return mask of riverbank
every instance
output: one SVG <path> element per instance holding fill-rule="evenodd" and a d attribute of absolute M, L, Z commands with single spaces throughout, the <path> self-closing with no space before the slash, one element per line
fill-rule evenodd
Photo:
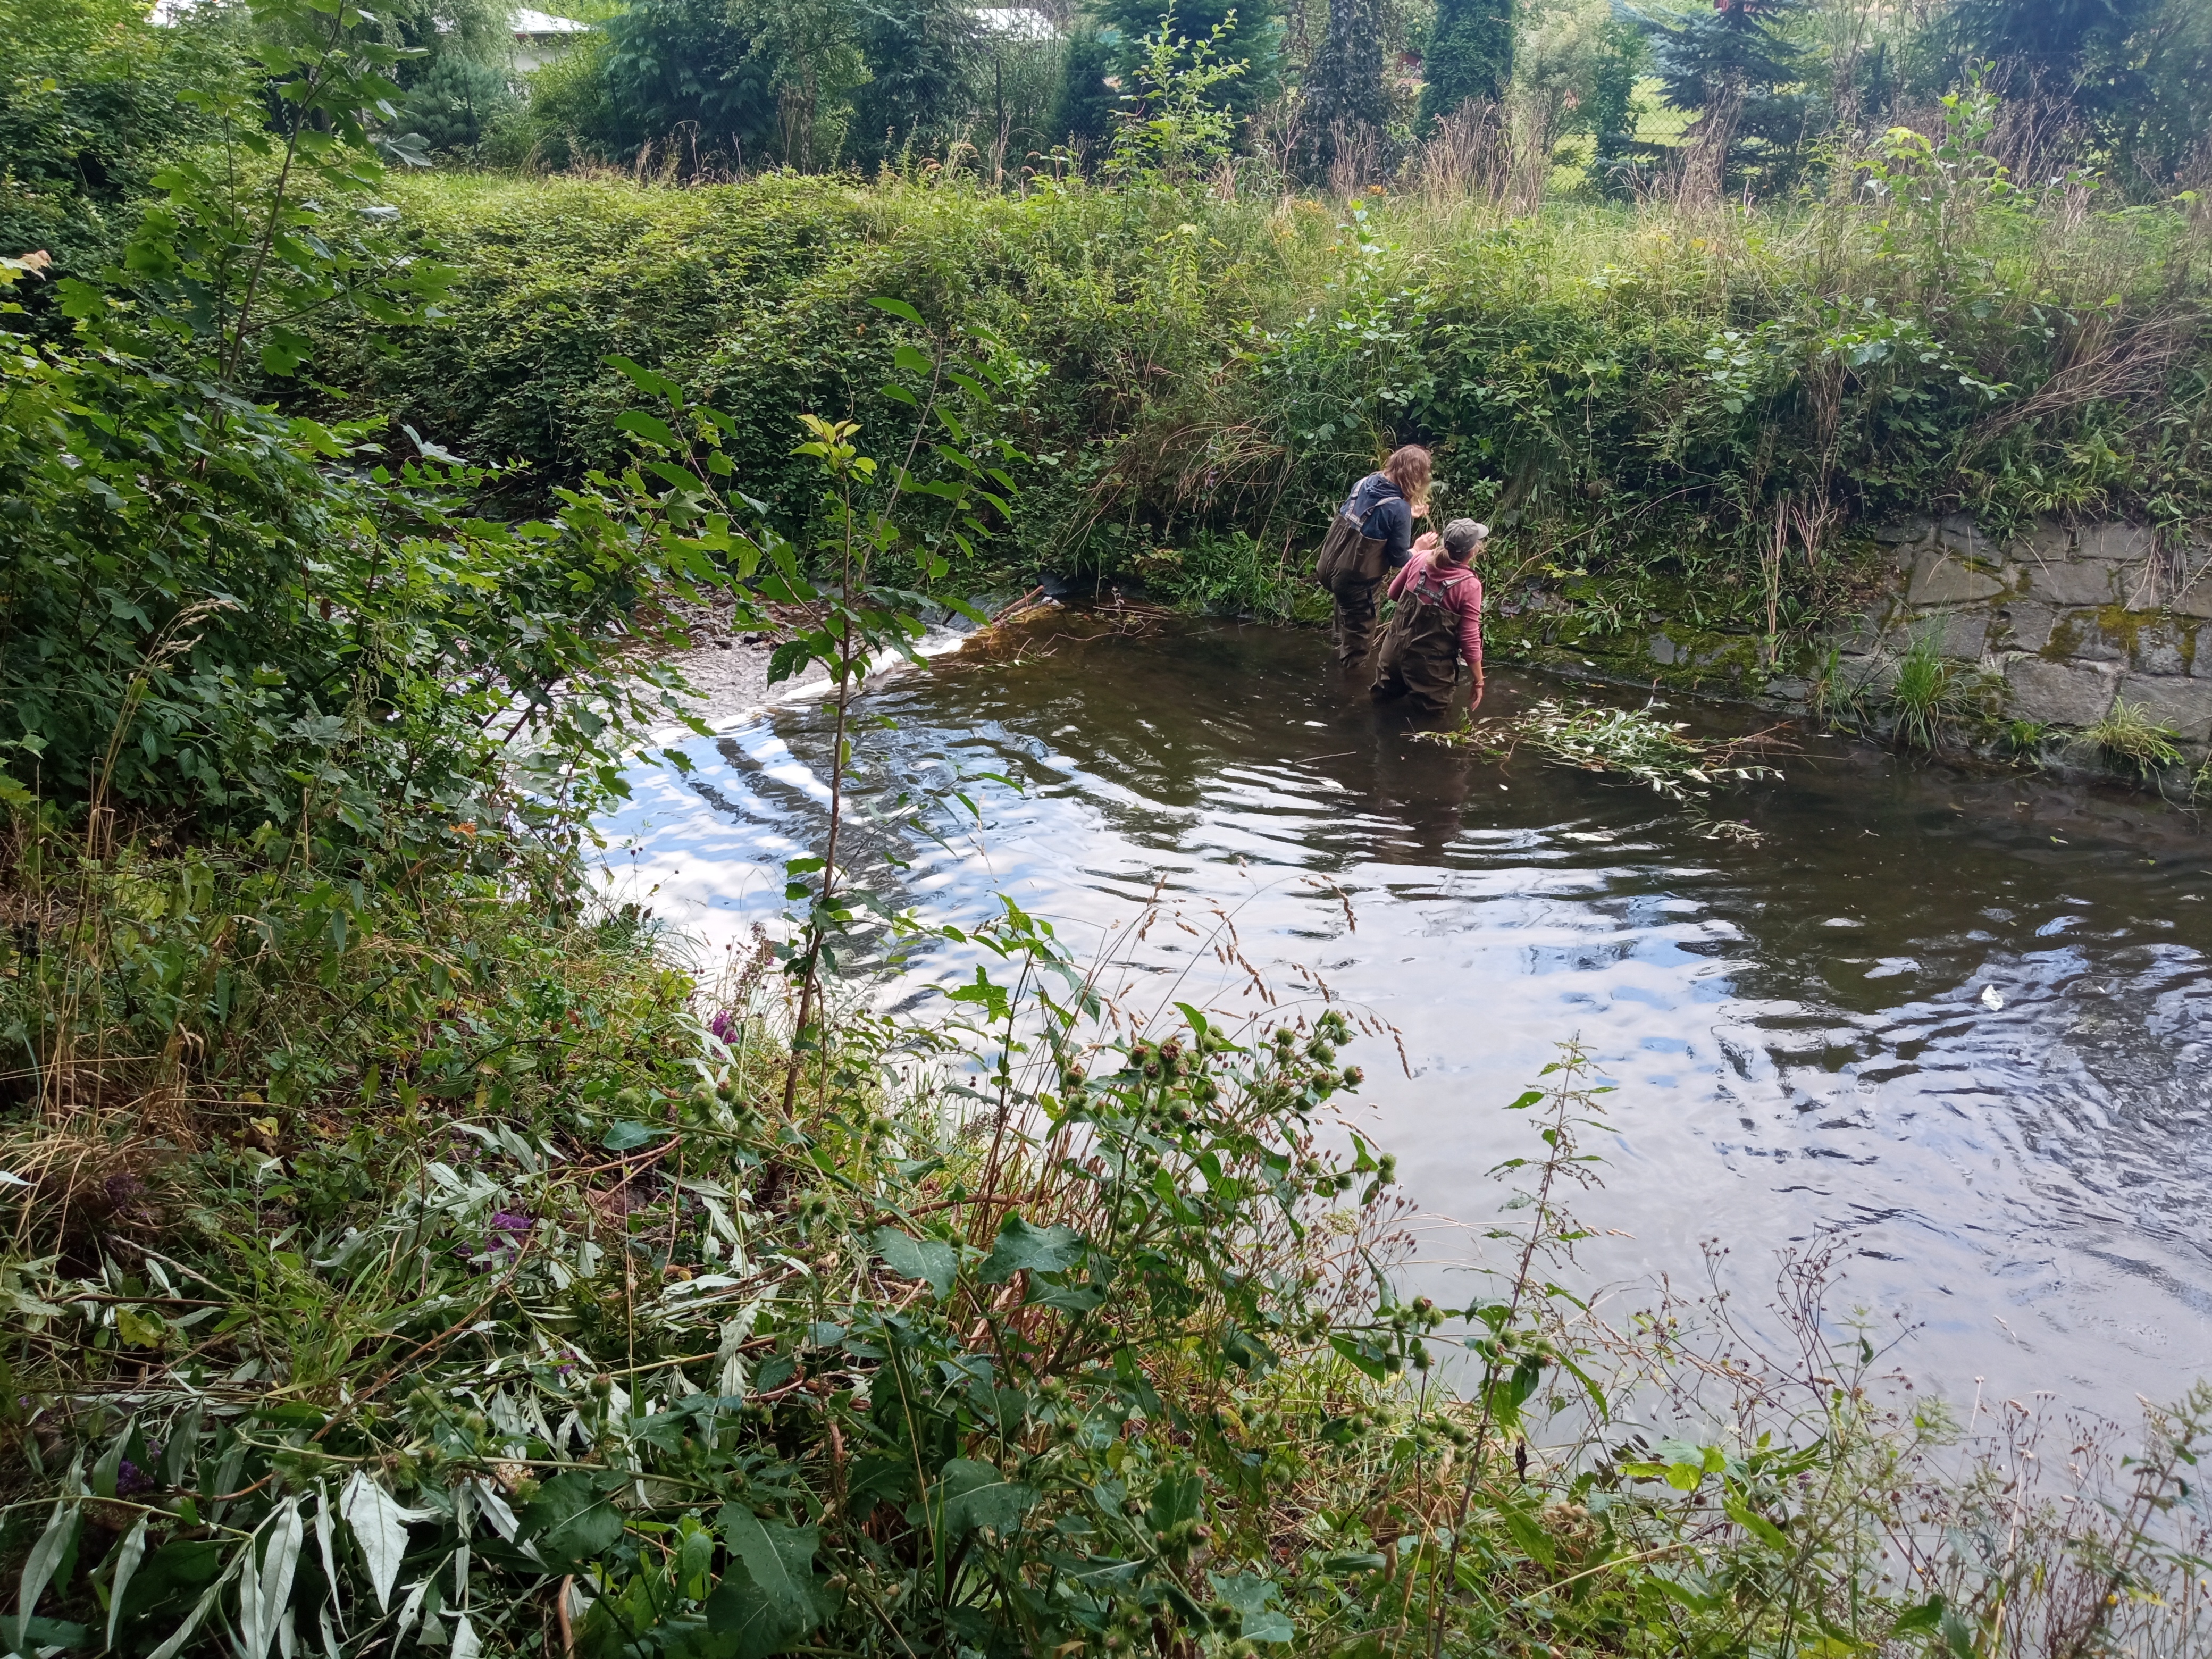
<path fill-rule="evenodd" d="M 395 337 L 392 354 L 332 334 L 325 379 L 350 410 L 406 423 L 467 455 L 526 462 L 509 486 L 521 501 L 631 453 L 617 356 L 659 368 L 732 416 L 726 450 L 787 534 L 817 534 L 817 494 L 787 439 L 800 412 L 836 411 L 872 431 L 903 429 L 904 412 L 880 393 L 903 333 L 872 300 L 892 295 L 1005 373 L 1000 388 L 957 409 L 965 428 L 1008 447 L 1003 469 L 1021 493 L 1012 520 L 987 514 L 954 579 L 977 587 L 1041 569 L 1143 582 L 1181 603 L 1289 618 L 1329 507 L 1395 442 L 1422 438 L 1437 452 L 1440 509 L 1492 521 L 1503 552 L 1598 586 L 1705 631 L 1814 636 L 1853 615 L 1867 532 L 1917 514 L 1966 513 L 2002 543 L 2042 515 L 2155 524 L 2177 537 L 2212 519 L 2197 463 L 2206 216 L 2187 203 L 2119 214 L 2042 215 L 1966 167 L 1915 214 L 1856 202 L 1748 211 L 1557 203 L 1526 216 L 1449 195 L 1340 203 L 1055 185 L 1000 197 L 956 182 L 770 178 L 695 190 L 447 173 L 392 184 L 410 234 L 459 270 L 442 325 Z"/>
<path fill-rule="evenodd" d="M 2212 607 L 2212 545 L 2129 523 L 2036 521 L 2014 538 L 1990 537 L 1969 516 L 1884 525 L 1870 533 L 1856 611 L 1834 628 L 1797 637 L 1700 624 L 1695 605 L 1658 594 L 1628 595 L 1594 580 L 1558 581 L 1510 576 L 1492 592 L 1485 634 L 1502 659 L 1621 683 L 1715 696 L 1802 715 L 1911 750 L 2002 762 L 2077 780 L 2116 779 L 2178 800 L 2202 794 L 2212 749 L 2212 680 L 2198 667 L 2197 641 Z"/>

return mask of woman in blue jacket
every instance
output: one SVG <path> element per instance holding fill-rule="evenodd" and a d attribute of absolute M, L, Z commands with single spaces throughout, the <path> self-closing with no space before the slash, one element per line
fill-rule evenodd
<path fill-rule="evenodd" d="M 1362 539 L 1383 543 L 1383 568 L 1371 580 L 1346 576 L 1339 578 L 1331 587 L 1335 599 L 1334 635 L 1339 662 L 1350 665 L 1364 661 L 1371 647 L 1379 589 L 1418 550 L 1427 550 L 1437 544 L 1432 532 L 1414 542 L 1413 520 L 1426 514 L 1432 463 L 1429 451 L 1420 446 L 1405 446 L 1390 455 L 1382 470 L 1362 478 L 1340 511 L 1357 526 Z"/>

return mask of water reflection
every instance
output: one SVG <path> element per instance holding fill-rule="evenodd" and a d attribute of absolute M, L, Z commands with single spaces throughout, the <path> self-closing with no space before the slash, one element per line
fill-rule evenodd
<path fill-rule="evenodd" d="M 1499 765 L 1414 742 L 1402 716 L 1370 708 L 1307 636 L 1224 629 L 1091 644 L 1010 666 L 947 662 L 872 694 L 867 793 L 877 808 L 957 774 L 1021 777 L 1025 791 L 976 784 L 983 822 L 865 823 L 856 833 L 872 879 L 947 920 L 982 915 L 999 888 L 1115 961 L 1139 1001 L 1165 989 L 1231 1009 L 1255 1007 L 1249 977 L 1195 937 L 1162 927 L 1137 948 L 1113 930 L 1158 889 L 1195 915 L 1214 905 L 1231 917 L 1243 955 L 1285 997 L 1328 988 L 1396 1024 L 1413 1077 L 1367 1051 L 1373 1115 L 1416 1198 L 1437 1212 L 1480 1219 L 1494 1200 L 1484 1172 L 1516 1146 L 1497 1109 L 1577 1033 L 1615 1081 L 1606 1189 L 1584 1214 L 1620 1232 L 1590 1259 L 1611 1279 L 1691 1267 L 1703 1237 L 1726 1237 L 1745 1257 L 1832 1229 L 1856 1230 L 1849 1297 L 1925 1321 L 1914 1368 L 1953 1389 L 2049 1387 L 2120 1412 L 2136 1391 L 2164 1396 L 2212 1367 L 2212 1245 L 2200 1216 L 2212 1182 L 2204 1048 L 2211 872 L 2195 821 L 2153 804 L 1914 767 L 1840 743 L 1812 740 L 1787 779 L 1727 798 L 1765 837 L 1756 848 L 1700 839 L 1688 817 L 1646 793 L 1523 757 Z M 822 720 L 797 708 L 693 748 L 695 775 L 642 776 L 636 802 L 607 826 L 654 902 L 704 935 L 726 939 L 781 909 L 781 860 L 801 853 L 821 814 Z M 1492 710 L 1549 690 L 1492 676 Z"/>

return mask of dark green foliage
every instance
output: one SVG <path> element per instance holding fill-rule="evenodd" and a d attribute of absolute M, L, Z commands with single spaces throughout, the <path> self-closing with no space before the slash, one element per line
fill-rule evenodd
<path fill-rule="evenodd" d="M 1716 0 L 1711 9 L 1648 16 L 1656 70 L 1670 104 L 1699 112 L 1705 143 L 1723 146 L 1719 180 L 1724 191 L 1743 168 L 1755 169 L 1769 188 L 1788 182 L 1815 116 L 1811 100 L 1799 83 L 1806 71 L 1802 54 L 1790 32 L 1790 21 L 1804 9 L 1804 0 Z"/>
<path fill-rule="evenodd" d="M 2003 0 L 1961 0 L 1948 15 L 1943 72 L 1960 78 L 1987 70 L 1992 83 L 2014 96 L 2065 109 L 2091 139 L 2085 159 L 2107 167 L 2118 188 L 2153 200 L 2169 191 L 2212 134 L 2212 12 L 2195 0 L 2057 0 L 2051 4 L 2011 4 Z"/>
<path fill-rule="evenodd" d="M 538 793 L 504 809 L 526 819 L 618 790 L 615 753 L 672 684 L 665 672 L 611 668 L 642 597 L 721 574 L 702 544 L 669 539 L 670 508 L 634 477 L 586 476 L 550 521 L 512 525 L 471 516 L 471 497 L 490 480 L 425 441 L 287 416 L 246 395 L 294 376 L 311 347 L 297 324 L 317 313 L 347 313 L 374 330 L 420 324 L 443 292 L 445 268 L 403 247 L 390 226 L 366 118 L 396 99 L 395 50 L 363 39 L 347 15 L 269 0 L 256 55 L 292 118 L 283 133 L 264 126 L 259 99 L 237 85 L 193 94 L 245 167 L 181 161 L 157 176 L 162 190 L 104 287 L 64 278 L 58 303 L 79 325 L 70 344 L 37 347 L 15 336 L 1 362 L 10 417 L 0 432 L 0 567 L 10 572 L 0 611 L 0 794 L 177 817 L 213 830 L 317 817 L 356 836 L 409 839 L 483 816 L 507 783 L 502 744 L 531 731 L 544 745 L 520 768 Z"/>
<path fill-rule="evenodd" d="M 1300 116 L 1307 154 L 1316 170 L 1325 172 L 1340 149 L 1383 160 L 1374 149 L 1388 123 L 1389 110 L 1382 82 L 1382 21 L 1378 0 L 1329 0 L 1327 33 L 1301 88 Z"/>
<path fill-rule="evenodd" d="M 0 0 L 0 257 L 45 250 L 62 273 L 89 276 L 115 255 L 161 163 L 211 135 L 211 125 L 178 97 L 181 92 L 223 82 L 235 66 L 235 47 L 214 16 L 192 12 L 171 27 L 155 27 L 134 0 Z"/>
<path fill-rule="evenodd" d="M 1802 9 L 1802 0 L 1720 0 L 1709 13 L 1698 9 L 1655 25 L 1656 69 L 1668 100 L 1680 108 L 1703 111 L 1734 94 L 1749 96 L 1793 82 L 1799 72 L 1798 51 L 1784 32 L 1790 16 Z"/>
<path fill-rule="evenodd" d="M 1111 37 L 1096 26 L 1081 27 L 1069 41 L 1063 64 L 1061 88 L 1048 121 L 1048 135 L 1053 143 L 1073 143 L 1078 149 L 1094 156 L 1102 155 L 1115 130 L 1119 94 L 1106 83 L 1119 60 L 1116 46 L 1118 33 Z"/>
<path fill-rule="evenodd" d="M 399 107 L 396 127 L 417 135 L 428 152 L 475 160 L 495 130 L 514 116 L 520 107 L 502 71 L 455 52 L 440 56 L 414 83 Z"/>
<path fill-rule="evenodd" d="M 2162 0 L 1957 0 L 1945 19 L 1959 52 L 1969 61 L 1990 59 L 2016 76 L 2023 90 L 2031 83 L 2045 92 L 2065 98 L 2073 95 L 2085 70 L 2118 57 L 2131 36 L 2162 9 Z"/>
<path fill-rule="evenodd" d="M 962 0 L 866 0 L 859 15 L 858 46 L 871 77 L 859 97 L 848 152 L 863 167 L 897 155 L 912 146 L 937 147 L 964 126 L 983 45 L 973 12 Z"/>
<path fill-rule="evenodd" d="M 1218 103 L 1243 117 L 1264 105 L 1281 89 L 1285 27 L 1280 0 L 1176 0 L 1170 5 L 1158 0 L 1097 0 L 1090 9 L 1112 55 L 1114 71 L 1126 82 L 1145 65 L 1145 39 L 1158 33 L 1164 21 L 1170 21 L 1172 38 L 1187 42 L 1206 43 L 1221 28 L 1218 58 L 1224 62 L 1242 62 L 1247 66 L 1242 75 L 1221 83 L 1216 95 Z"/>
<path fill-rule="evenodd" d="M 1437 120 L 1471 101 L 1501 102 L 1512 79 L 1514 0 L 1440 0 L 1430 40 L 1423 58 L 1424 85 L 1419 106 L 1418 123 L 1424 134 L 1432 131 Z"/>
<path fill-rule="evenodd" d="M 898 412 L 876 398 L 890 366 L 871 295 L 891 292 L 1037 366 L 1020 414 L 991 420 L 1049 463 L 1027 481 L 1021 529 L 986 549 L 986 565 L 1132 571 L 1196 603 L 1291 615 L 1284 573 L 1309 554 L 1331 503 L 1394 442 L 1425 436 L 1443 447 L 1449 501 L 1480 516 L 1510 510 L 1571 550 L 1568 565 L 1644 583 L 1637 607 L 1752 605 L 1778 495 L 1826 495 L 1842 525 L 1955 505 L 2010 523 L 2030 513 L 2212 514 L 2192 445 L 2203 415 L 2203 348 L 2142 359 L 2124 396 L 2058 405 L 2038 400 L 2069 356 L 2197 327 L 2166 296 L 2198 243 L 2180 208 L 2094 219 L 2062 310 L 2019 286 L 2008 264 L 2040 234 L 2027 208 L 1953 181 L 1985 179 L 1965 112 L 1940 155 L 1899 157 L 1820 227 L 1725 257 L 1690 246 L 1701 227 L 1652 241 L 1632 214 L 1441 222 L 1430 207 L 1370 206 L 1341 230 L 1325 210 L 1073 187 L 1010 199 L 901 183 L 862 194 L 826 181 L 772 179 L 691 192 L 421 179 L 404 195 L 462 268 L 443 326 L 404 336 L 397 356 L 326 356 L 325 375 L 474 458 L 523 457 L 539 469 L 535 487 L 618 459 L 627 390 L 600 361 L 610 352 L 668 364 L 739 422 L 730 451 L 792 534 L 812 509 L 786 434 L 805 410 L 851 411 L 872 434 Z M 1849 559 L 1833 539 L 1834 562 L 1790 559 L 1784 609 L 1808 619 L 1843 599 Z M 1826 298 L 1838 278 L 1784 247 L 1841 247 L 1850 306 Z"/>
<path fill-rule="evenodd" d="M 641 0 L 603 25 L 607 45 L 597 58 L 605 95 L 581 112 L 596 125 L 581 134 L 612 154 L 634 153 L 641 144 L 672 143 L 680 164 L 732 167 L 765 161 L 776 136 L 779 108 L 774 63 L 756 49 L 752 30 L 733 17 L 728 0 Z"/>

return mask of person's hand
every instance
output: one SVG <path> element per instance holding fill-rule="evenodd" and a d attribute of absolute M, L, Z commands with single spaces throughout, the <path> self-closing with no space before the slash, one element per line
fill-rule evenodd
<path fill-rule="evenodd" d="M 1470 714 L 1481 704 L 1486 689 L 1484 679 L 1480 674 L 1477 674 L 1474 681 L 1469 708 Z"/>
<path fill-rule="evenodd" d="M 1440 538 L 1436 532 L 1427 532 L 1421 536 L 1413 544 L 1412 551 L 1416 553 L 1434 552 L 1440 545 Z"/>

